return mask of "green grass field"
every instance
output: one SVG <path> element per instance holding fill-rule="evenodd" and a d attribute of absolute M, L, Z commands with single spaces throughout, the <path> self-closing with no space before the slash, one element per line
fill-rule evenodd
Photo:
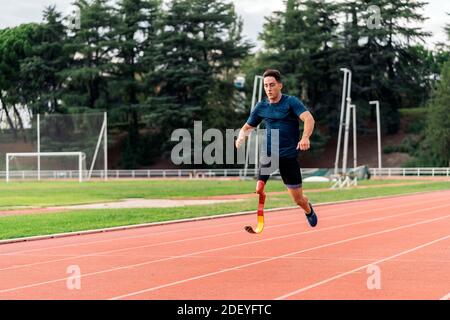
<path fill-rule="evenodd" d="M 251 180 L 245 181 L 225 180 L 221 181 L 203 180 L 140 180 L 128 181 L 90 182 L 81 183 L 75 182 L 20 182 L 10 183 L 0 182 L 0 210 L 25 206 L 40 207 L 84 204 L 115 201 L 127 198 L 166 199 L 173 199 L 187 197 L 199 197 L 236 194 L 245 194 L 253 192 L 255 187 L 255 181 Z M 385 185 L 405 182 L 404 181 L 388 180 L 383 181 L 377 180 L 359 181 L 359 185 L 364 186 Z M 279 191 L 284 191 L 285 187 L 280 180 L 271 180 L 266 187 L 266 192 Z M 306 183 L 305 189 L 328 189 L 330 184 L 326 183 Z"/>
<path fill-rule="evenodd" d="M 254 192 L 255 181 L 229 181 L 193 180 L 189 181 L 163 180 L 155 181 L 129 181 L 93 182 L 80 184 L 72 182 L 13 183 L 13 184 L 0 183 L 0 210 L 13 207 L 28 206 L 36 207 L 112 201 L 127 198 L 168 199 L 166 198 L 198 197 L 233 194 L 246 194 Z M 209 205 L 168 208 L 79 210 L 43 214 L 8 216 L 0 217 L 0 239 L 5 239 L 77 231 L 171 220 L 255 210 L 257 203 L 257 195 L 252 199 L 248 199 L 238 202 Z M 438 182 L 422 181 L 418 184 L 399 186 L 392 185 L 398 183 L 419 182 L 415 180 L 403 181 L 387 180 L 360 181 L 359 186 L 369 186 L 370 188 L 339 190 L 330 190 L 328 183 L 305 183 L 305 192 L 314 204 L 320 203 L 418 192 L 450 189 L 450 182 Z M 294 205 L 288 194 L 278 194 L 267 197 L 266 208 L 274 208 Z M 281 181 L 271 181 L 265 190 L 269 192 L 286 190 Z M 313 189 L 323 189 L 323 191 L 307 193 Z"/>
<path fill-rule="evenodd" d="M 250 193 L 255 187 L 255 181 L 242 181 L 178 180 L 142 180 L 128 181 L 90 182 L 81 183 L 75 182 L 21 182 L 9 184 L 0 182 L 0 208 L 20 206 L 30 206 L 37 207 L 95 203 L 113 201 L 129 198 L 162 199 L 172 199 L 184 197 L 200 197 L 220 195 Z M 282 183 L 275 181 L 268 186 L 268 191 L 280 191 L 284 190 Z"/>

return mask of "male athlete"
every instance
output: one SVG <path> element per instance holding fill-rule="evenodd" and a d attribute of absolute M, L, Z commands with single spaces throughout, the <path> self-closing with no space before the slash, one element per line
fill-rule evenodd
<path fill-rule="evenodd" d="M 263 74 L 264 82 L 264 88 L 268 99 L 265 99 L 257 104 L 251 113 L 245 125 L 241 129 L 236 144 L 237 149 L 245 142 L 245 138 L 264 120 L 266 125 L 267 133 L 267 147 L 269 154 L 271 147 L 271 129 L 277 129 L 279 134 L 279 168 L 280 174 L 293 200 L 304 210 L 310 226 L 315 227 L 317 224 L 317 216 L 307 197 L 303 195 L 302 184 L 302 178 L 298 158 L 299 150 L 308 150 L 310 147 L 310 137 L 313 133 L 315 121 L 312 115 L 298 98 L 280 93 L 283 87 L 280 72 L 276 70 L 268 70 Z M 259 170 L 258 180 L 256 190 L 259 195 L 264 195 L 264 188 L 271 174 L 262 170 L 270 167 L 270 164 L 262 164 Z M 304 122 L 304 128 L 302 136 L 300 140 L 299 123 L 298 118 Z"/>

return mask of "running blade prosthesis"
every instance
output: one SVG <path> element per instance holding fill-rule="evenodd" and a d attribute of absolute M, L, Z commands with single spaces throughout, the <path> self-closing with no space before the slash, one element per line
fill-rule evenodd
<path fill-rule="evenodd" d="M 258 207 L 257 216 L 258 223 L 256 229 L 254 229 L 250 226 L 246 226 L 245 229 L 248 232 L 254 234 L 258 234 L 262 232 L 264 227 L 264 212 L 263 212 L 265 201 L 266 195 L 267 194 L 263 193 L 259 195 L 259 203 Z"/>

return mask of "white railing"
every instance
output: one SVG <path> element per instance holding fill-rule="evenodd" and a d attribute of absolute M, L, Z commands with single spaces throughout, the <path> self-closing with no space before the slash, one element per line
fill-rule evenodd
<path fill-rule="evenodd" d="M 402 176 L 406 177 L 421 176 L 443 176 L 450 177 L 450 167 L 439 167 L 435 168 L 425 167 L 422 168 L 384 168 L 380 169 L 376 168 L 371 168 L 370 173 L 374 176 Z"/>
<path fill-rule="evenodd" d="M 244 169 L 153 169 L 149 170 L 108 170 L 108 179 L 134 178 L 138 179 L 159 178 L 187 178 L 194 179 L 194 178 L 235 177 L 244 178 Z M 80 175 L 77 170 L 63 170 L 45 171 L 41 170 L 41 179 L 71 179 L 76 178 Z M 9 176 L 11 180 L 30 180 L 37 179 L 37 171 L 20 171 L 10 171 Z M 104 170 L 93 170 L 92 174 L 92 178 L 104 178 Z M 255 176 L 255 169 L 247 169 L 247 177 L 251 178 Z M 302 174 L 307 174 L 318 169 L 302 169 Z M 6 174 L 5 171 L 0 171 L 0 179 L 5 178 Z M 87 171 L 82 171 L 83 178 L 85 181 L 88 174 Z M 276 171 L 273 176 L 277 176 L 279 175 Z"/>
<path fill-rule="evenodd" d="M 162 178 L 203 178 L 226 177 L 243 177 L 244 169 L 152 169 L 150 170 L 108 170 L 108 179 L 113 179 L 130 178 L 135 179 Z M 44 171 L 42 170 L 40 174 L 42 179 L 71 179 L 78 178 L 79 174 L 78 170 L 62 170 Z M 9 176 L 10 180 L 30 180 L 37 179 L 38 175 L 37 171 L 17 171 L 10 171 Z M 96 179 L 98 178 L 103 179 L 105 172 L 102 170 L 93 170 L 91 177 Z M 255 174 L 254 169 L 247 169 L 247 177 L 253 177 Z M 6 171 L 0 171 L 0 179 L 6 179 Z M 83 180 L 86 180 L 88 173 L 87 171 L 82 171 Z"/>
<path fill-rule="evenodd" d="M 137 179 L 162 178 L 186 178 L 191 179 L 200 178 L 229 177 L 244 177 L 244 169 L 153 169 L 149 170 L 108 170 L 108 179 L 134 178 Z M 450 168 L 444 167 L 439 168 L 370 168 L 370 172 L 373 177 L 384 176 L 401 176 L 405 177 L 426 176 L 441 176 L 450 177 Z M 78 170 L 54 170 L 52 171 L 41 171 L 41 179 L 76 179 L 80 176 Z M 10 171 L 9 175 L 11 180 L 33 180 L 38 178 L 37 171 Z M 103 170 L 93 170 L 92 174 L 92 178 L 98 178 L 103 179 L 105 174 Z M 310 175 L 320 169 L 312 168 L 306 168 L 301 170 L 304 176 Z M 247 177 L 251 178 L 255 176 L 255 169 L 247 169 Z M 6 171 L 0 171 L 0 179 L 6 179 Z M 83 171 L 83 179 L 86 179 L 88 175 L 88 170 Z M 335 169 L 328 169 L 328 173 L 332 173 Z M 276 173 L 273 175 L 277 176 L 280 174 Z"/>

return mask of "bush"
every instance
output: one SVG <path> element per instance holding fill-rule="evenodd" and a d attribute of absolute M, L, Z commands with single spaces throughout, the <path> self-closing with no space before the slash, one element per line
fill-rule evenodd
<path fill-rule="evenodd" d="M 405 132 L 407 133 L 414 134 L 420 134 L 424 132 L 426 125 L 426 123 L 425 118 L 423 119 L 419 119 L 409 122 L 408 126 L 405 128 Z"/>
<path fill-rule="evenodd" d="M 414 155 L 418 149 L 420 144 L 420 139 L 410 137 L 406 137 L 400 145 L 392 145 L 384 147 L 383 152 L 386 154 L 388 154 L 396 152 L 403 153 L 407 153 L 411 155 Z"/>

